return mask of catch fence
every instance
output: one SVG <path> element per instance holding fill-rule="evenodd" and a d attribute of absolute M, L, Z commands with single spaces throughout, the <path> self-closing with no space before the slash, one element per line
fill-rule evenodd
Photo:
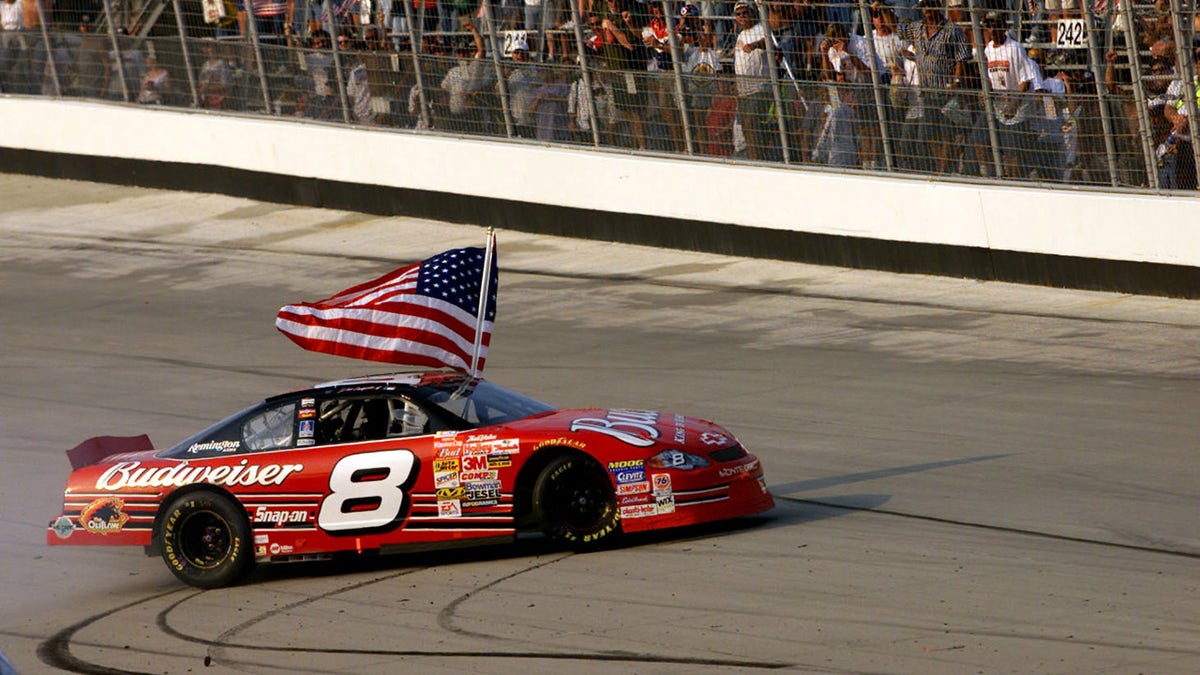
<path fill-rule="evenodd" d="M 56 6 L 47 0 L 13 0 L 22 8 L 17 25 L 6 10 L 0 38 L 0 89 L 3 93 L 103 100 L 460 135 L 781 165 L 957 177 L 971 180 L 1181 191 L 1196 190 L 1197 136 L 1197 70 L 1200 60 L 1195 7 L 1180 0 L 1154 2 L 1059 0 L 1048 10 L 1041 0 L 922 0 L 912 3 L 820 2 L 636 2 L 632 0 L 537 0 L 417 0 L 379 3 L 367 0 L 255 0 L 241 9 L 233 0 L 105 0 Z"/>

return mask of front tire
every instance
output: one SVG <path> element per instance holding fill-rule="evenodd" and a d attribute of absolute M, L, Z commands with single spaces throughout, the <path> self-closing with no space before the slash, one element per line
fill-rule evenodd
<path fill-rule="evenodd" d="M 612 543 L 620 534 L 618 506 L 612 481 L 603 468 L 590 458 L 580 455 L 566 455 L 553 460 L 539 475 L 534 485 L 533 506 L 534 515 L 543 532 L 553 540 L 567 544 L 578 550 L 596 549 Z"/>
<path fill-rule="evenodd" d="M 227 497 L 211 491 L 195 491 L 176 498 L 166 508 L 161 531 L 162 557 L 173 574 L 183 582 L 193 586 L 207 589 L 223 587 L 237 583 L 249 572 L 253 564 L 252 537 L 245 513 Z"/>

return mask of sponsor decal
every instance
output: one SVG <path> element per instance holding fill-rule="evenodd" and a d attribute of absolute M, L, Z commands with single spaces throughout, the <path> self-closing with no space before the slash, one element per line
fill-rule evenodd
<path fill-rule="evenodd" d="M 473 482 L 493 480 L 498 480 L 498 471 L 494 470 L 486 470 L 464 471 L 460 475 L 460 479 L 464 482 Z"/>
<path fill-rule="evenodd" d="M 269 509 L 260 505 L 255 511 L 254 518 L 254 523 L 272 523 L 277 525 L 281 525 L 289 523 L 301 523 L 308 522 L 309 518 L 309 513 L 305 510 L 279 510 Z"/>
<path fill-rule="evenodd" d="M 458 473 L 434 473 L 434 487 L 439 489 L 444 488 L 455 488 L 460 486 L 460 478 Z"/>
<path fill-rule="evenodd" d="M 651 495 L 648 493 L 642 493 L 640 494 L 628 495 L 620 496 L 618 499 L 618 505 L 623 506 L 635 504 L 646 504 L 651 502 Z"/>
<path fill-rule="evenodd" d="M 700 437 L 700 441 L 708 445 L 728 445 L 732 443 L 729 438 L 723 434 L 712 432 L 703 432 Z"/>
<path fill-rule="evenodd" d="M 193 444 L 188 448 L 187 453 L 194 454 L 210 452 L 231 453 L 238 451 L 241 446 L 240 441 L 231 440 L 225 441 L 213 441 Z"/>
<path fill-rule="evenodd" d="M 591 431 L 607 435 L 627 444 L 637 447 L 647 447 L 654 444 L 660 435 L 656 425 L 659 413 L 652 411 L 622 410 L 610 410 L 604 418 L 579 418 L 572 421 L 569 428 L 572 432 Z"/>
<path fill-rule="evenodd" d="M 59 517 L 52 523 L 51 528 L 59 538 L 66 539 L 70 537 L 76 528 L 71 519 L 64 515 Z"/>
<path fill-rule="evenodd" d="M 458 458 L 453 458 L 451 459 L 442 459 L 434 460 L 433 465 L 433 471 L 437 473 L 450 472 L 458 472 L 460 467 Z"/>
<path fill-rule="evenodd" d="M 637 460 L 626 460 L 609 462 L 607 466 L 610 471 L 633 468 L 640 469 L 644 468 L 644 461 L 639 459 Z"/>
<path fill-rule="evenodd" d="M 453 499 L 451 500 L 438 501 L 438 516 L 442 518 L 451 517 L 460 517 L 462 514 L 462 508 L 460 500 Z"/>
<path fill-rule="evenodd" d="M 613 472 L 614 478 L 618 484 L 622 484 L 642 482 L 646 481 L 646 473 L 642 470 L 625 470 Z"/>
<path fill-rule="evenodd" d="M 487 466 L 491 469 L 507 468 L 512 465 L 511 455 L 507 454 L 502 454 L 500 455 L 489 455 L 487 459 Z"/>
<path fill-rule="evenodd" d="M 652 503 L 623 506 L 619 507 L 619 513 L 621 518 L 636 518 L 647 517 L 657 515 L 656 505 Z"/>
<path fill-rule="evenodd" d="M 666 493 L 670 493 L 672 489 L 671 474 L 661 473 L 656 473 L 651 476 L 652 487 L 655 494 Z"/>
<path fill-rule="evenodd" d="M 80 516 L 80 524 L 88 533 L 106 535 L 112 533 L 120 532 L 124 525 L 129 520 L 129 516 L 123 511 L 125 503 L 123 499 L 112 497 L 95 500 L 82 509 Z"/>
<path fill-rule="evenodd" d="M 674 417 L 675 429 L 673 439 L 675 443 L 682 445 L 686 444 L 686 419 L 683 415 L 677 414 Z"/>
<path fill-rule="evenodd" d="M 301 398 L 300 405 L 303 408 L 315 408 L 315 398 L 309 397 Z"/>
<path fill-rule="evenodd" d="M 315 439 L 309 438 L 307 439 L 299 439 L 297 442 L 297 447 L 306 447 L 315 445 Z"/>
<path fill-rule="evenodd" d="M 644 481 L 639 483 L 621 484 L 616 486 L 616 495 L 624 495 L 644 493 L 650 493 L 650 483 Z"/>
<path fill-rule="evenodd" d="M 500 499 L 500 484 L 479 483 L 470 485 L 466 490 L 463 505 L 466 506 L 488 506 L 498 504 Z"/>
<path fill-rule="evenodd" d="M 315 408 L 301 408 L 298 412 L 298 418 L 301 420 L 314 419 L 316 415 L 316 411 Z"/>
<path fill-rule="evenodd" d="M 254 544 L 267 544 L 269 541 L 269 535 L 265 534 L 258 534 L 254 536 Z"/>
<path fill-rule="evenodd" d="M 194 466 L 184 462 L 165 467 L 155 468 L 143 467 L 140 461 L 119 462 L 108 469 L 100 476 L 95 485 L 97 490 L 115 491 L 128 488 L 175 487 L 198 483 L 209 483 L 230 487 L 259 485 L 264 487 L 281 485 L 291 474 L 303 471 L 303 464 L 249 464 L 249 459 L 243 459 L 238 464 L 214 466 L 210 465 Z"/>
<path fill-rule="evenodd" d="M 719 477 L 723 478 L 727 478 L 747 473 L 751 473 L 757 470 L 759 465 L 759 460 L 751 461 L 753 462 L 732 467 L 725 467 L 720 469 L 718 473 Z"/>
<path fill-rule="evenodd" d="M 569 447 L 581 450 L 585 450 L 587 446 L 584 442 L 575 439 L 571 439 L 564 437 L 558 437 L 558 438 L 542 441 L 536 444 L 533 448 L 534 452 L 545 447 Z"/>
<path fill-rule="evenodd" d="M 315 431 L 315 419 L 302 419 L 299 423 L 299 430 L 298 434 L 299 438 L 313 438 Z"/>
<path fill-rule="evenodd" d="M 675 502 L 673 496 L 669 494 L 656 496 L 655 505 L 657 513 L 664 514 L 673 513 L 675 510 Z"/>
<path fill-rule="evenodd" d="M 267 545 L 257 545 L 255 548 L 255 557 L 263 557 L 267 555 Z"/>
<path fill-rule="evenodd" d="M 451 488 L 442 488 L 437 490 L 436 496 L 439 501 L 455 499 L 462 499 L 465 493 L 465 489 L 462 487 L 455 487 Z"/>
<path fill-rule="evenodd" d="M 270 555 L 284 555 L 293 553 L 294 549 L 291 545 L 282 545 L 278 543 L 271 543 L 269 546 Z"/>

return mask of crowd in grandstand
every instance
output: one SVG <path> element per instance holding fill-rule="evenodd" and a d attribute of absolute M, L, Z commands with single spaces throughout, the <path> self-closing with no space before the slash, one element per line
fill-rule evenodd
<path fill-rule="evenodd" d="M 98 98 L 148 104 L 287 115 L 323 120 L 774 162 L 1069 183 L 1196 189 L 1195 134 L 1189 123 L 1200 101 L 1195 78 L 1200 62 L 1196 12 L 1184 0 L 1100 0 L 1090 7 L 1077 0 L 807 0 L 676 2 L 618 0 L 453 0 L 172 0 L 170 10 L 154 12 L 148 0 L 0 0 L 0 93 Z M 1065 34 L 1085 25 L 1086 40 Z"/>

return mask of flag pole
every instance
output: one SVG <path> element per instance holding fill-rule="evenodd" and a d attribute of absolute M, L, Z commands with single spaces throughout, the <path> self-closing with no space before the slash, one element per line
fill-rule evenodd
<path fill-rule="evenodd" d="M 487 230 L 487 239 L 483 264 L 476 328 L 470 368 L 470 377 L 478 377 L 479 373 L 477 367 L 482 344 L 483 326 L 486 316 L 487 303 L 490 292 L 490 274 L 495 252 L 495 231 L 490 226 Z"/>

